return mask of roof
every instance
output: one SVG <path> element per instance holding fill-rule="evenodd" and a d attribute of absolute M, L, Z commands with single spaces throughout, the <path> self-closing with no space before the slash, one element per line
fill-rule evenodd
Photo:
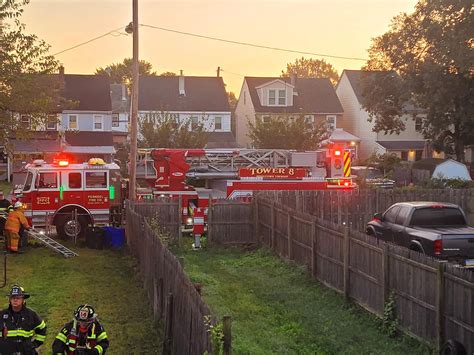
<path fill-rule="evenodd" d="M 459 206 L 455 204 L 446 202 L 425 201 L 408 201 L 404 202 L 400 202 L 393 205 L 406 205 L 411 206 L 417 208 L 421 208 L 435 206 L 449 207 L 454 208 L 458 208 Z"/>
<path fill-rule="evenodd" d="M 111 103 L 113 112 L 118 113 L 122 112 L 129 113 L 130 109 L 130 100 L 127 89 L 125 84 L 111 84 L 110 87 Z"/>
<path fill-rule="evenodd" d="M 404 141 L 400 140 L 402 141 L 376 141 L 376 144 L 377 143 L 388 150 L 399 150 L 403 151 L 412 150 L 423 150 L 425 147 L 426 142 L 423 140 L 408 141 Z"/>
<path fill-rule="evenodd" d="M 62 94 L 65 99 L 79 102 L 78 106 L 74 106 L 74 110 L 89 111 L 112 111 L 109 76 L 103 75 L 88 75 L 64 74 L 65 85 Z M 58 76 L 62 74 L 54 74 Z"/>
<path fill-rule="evenodd" d="M 68 145 L 75 146 L 98 146 L 99 144 L 102 146 L 113 146 L 113 132 L 106 132 L 84 131 L 65 131 L 65 139 Z"/>
<path fill-rule="evenodd" d="M 222 77 L 204 77 L 184 76 L 184 83 L 185 95 L 180 95 L 179 90 L 179 82 L 180 76 L 141 76 L 139 80 L 139 104 L 138 106 L 140 111 L 174 111 L 197 112 L 231 112 L 224 83 Z"/>
<path fill-rule="evenodd" d="M 341 128 L 335 128 L 328 139 L 330 141 L 353 141 L 358 142 L 362 140 L 358 137 L 350 133 L 345 131 Z"/>
<path fill-rule="evenodd" d="M 283 113 L 343 113 L 343 108 L 329 79 L 327 78 L 297 78 L 295 84 L 295 90 L 298 94 L 293 97 L 293 106 L 287 107 L 276 107 L 262 106 L 259 99 L 256 88 L 266 83 L 277 80 L 284 81 L 290 85 L 292 79 L 285 77 L 245 77 L 249 90 L 250 96 L 256 112 Z"/>
<path fill-rule="evenodd" d="M 211 132 L 210 134 L 209 132 L 208 143 L 206 144 L 206 148 L 210 149 L 219 148 L 240 148 L 240 146 L 236 141 L 234 136 L 232 132 Z"/>
<path fill-rule="evenodd" d="M 31 131 L 23 138 L 17 138 L 13 137 L 8 140 L 11 145 L 11 150 L 15 153 L 25 153 L 48 152 L 56 152 L 60 151 L 61 147 L 59 136 L 57 131 Z"/>

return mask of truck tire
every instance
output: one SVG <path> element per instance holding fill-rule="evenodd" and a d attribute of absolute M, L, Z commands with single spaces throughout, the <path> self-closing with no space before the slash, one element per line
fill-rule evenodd
<path fill-rule="evenodd" d="M 448 340 L 442 347 L 440 351 L 440 355 L 466 355 L 466 351 L 463 345 L 457 341 L 455 340 Z"/>
<path fill-rule="evenodd" d="M 66 215 L 59 216 L 56 222 L 55 222 L 57 233 L 60 239 L 65 240 L 69 240 L 74 239 L 75 235 L 75 231 L 77 231 L 77 238 L 81 238 L 84 237 L 88 222 L 86 217 L 79 215 L 77 219 L 78 223 L 77 227 L 75 227 L 75 222 L 71 215 L 65 214 Z"/>

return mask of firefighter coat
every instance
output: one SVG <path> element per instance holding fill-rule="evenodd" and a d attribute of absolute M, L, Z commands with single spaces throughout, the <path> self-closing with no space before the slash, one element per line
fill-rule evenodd
<path fill-rule="evenodd" d="M 25 216 L 21 210 L 17 209 L 9 213 L 8 216 L 7 220 L 5 224 L 5 230 L 17 233 L 18 233 L 22 224 L 26 229 L 30 228 L 30 227 L 27 220 Z"/>
<path fill-rule="evenodd" d="M 52 345 L 53 354 L 73 354 L 75 350 L 81 348 L 95 350 L 95 354 L 101 355 L 105 353 L 109 345 L 109 341 L 105 330 L 97 320 L 90 325 L 86 334 L 79 331 L 79 323 L 75 320 L 65 324 L 58 334 Z"/>
<path fill-rule="evenodd" d="M 0 312 L 0 324 L 2 328 L 0 336 L 0 354 L 11 354 L 17 352 L 28 355 L 37 353 L 34 349 L 42 345 L 46 336 L 46 323 L 39 317 L 35 311 L 25 306 L 18 312 L 14 312 L 10 305 L 8 308 Z"/>

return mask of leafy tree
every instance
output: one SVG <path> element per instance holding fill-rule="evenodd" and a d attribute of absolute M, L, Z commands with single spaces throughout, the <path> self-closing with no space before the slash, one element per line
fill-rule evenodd
<path fill-rule="evenodd" d="M 339 76 L 337 72 L 333 66 L 329 63 L 324 60 L 312 59 L 313 58 L 307 59 L 303 57 L 297 60 L 293 63 L 288 63 L 287 66 L 286 71 L 282 71 L 281 77 L 289 77 L 295 73 L 298 77 L 307 78 L 329 78 L 333 85 L 337 83 Z"/>
<path fill-rule="evenodd" d="M 126 58 L 120 63 L 114 63 L 104 68 L 101 67 L 96 70 L 95 75 L 109 75 L 111 83 L 125 83 L 130 84 L 132 80 L 132 70 L 133 58 Z M 139 60 L 139 75 L 143 75 L 156 76 L 156 72 L 154 72 L 152 68 L 152 64 L 144 60 Z"/>
<path fill-rule="evenodd" d="M 60 112 L 62 103 L 58 96 L 58 92 L 61 88 L 61 83 L 52 76 L 45 75 L 57 70 L 58 64 L 54 57 L 48 54 L 49 46 L 35 35 L 25 33 L 25 26 L 19 21 L 23 11 L 23 6 L 29 3 L 29 0 L 10 0 L 0 3 L 0 124 L 0 139 L 3 143 L 5 138 L 13 134 L 20 128 L 18 120 L 13 119 L 13 113 L 28 113 L 33 127 L 43 125 L 48 117 L 48 113 Z M 26 133 L 23 128 L 19 133 Z"/>
<path fill-rule="evenodd" d="M 420 0 L 412 14 L 403 13 L 394 18 L 388 32 L 374 39 L 369 51 L 369 60 L 365 69 L 380 71 L 375 75 L 365 75 L 361 77 L 364 100 L 363 105 L 375 123 L 375 131 L 383 131 L 387 133 L 398 133 L 406 127 L 402 117 L 410 108 L 417 107 L 423 108 L 426 112 L 421 131 L 425 138 L 431 141 L 435 149 L 455 154 L 459 161 L 464 161 L 464 146 L 474 143 L 474 85 L 473 81 L 474 63 L 473 38 L 474 18 L 472 0 Z"/>
<path fill-rule="evenodd" d="M 176 73 L 167 71 L 162 73 L 161 72 L 160 76 L 172 77 L 176 76 Z"/>
<path fill-rule="evenodd" d="M 253 146 L 257 148 L 280 149 L 313 150 L 317 148 L 323 140 L 327 138 L 329 134 L 324 122 L 317 124 L 310 124 L 306 123 L 304 115 L 292 118 L 285 116 L 280 116 L 270 117 L 267 121 L 263 117 L 257 116 L 255 122 L 248 121 L 249 129 L 249 136 L 252 141 Z"/>
<path fill-rule="evenodd" d="M 153 148 L 203 148 L 207 142 L 209 133 L 205 131 L 205 126 L 206 118 L 203 117 L 197 122 L 191 119 L 184 121 L 179 121 L 176 116 L 167 112 L 155 112 L 149 114 L 140 120 L 139 127 L 141 138 L 139 142 L 140 147 Z"/>

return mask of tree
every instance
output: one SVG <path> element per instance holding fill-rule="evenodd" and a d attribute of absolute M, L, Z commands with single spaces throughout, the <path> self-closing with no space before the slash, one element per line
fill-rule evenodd
<path fill-rule="evenodd" d="M 459 161 L 464 161 L 464 149 L 465 145 L 474 143 L 474 88 L 473 82 L 474 66 L 474 57 L 472 31 L 474 24 L 472 0 L 420 0 L 412 14 L 403 13 L 394 18 L 388 32 L 374 39 L 369 50 L 369 61 L 364 69 L 379 71 L 377 75 L 365 75 L 360 79 L 363 92 L 363 105 L 375 123 L 375 131 L 398 133 L 405 128 L 403 116 L 411 108 L 416 107 L 424 109 L 426 116 L 422 121 L 421 131 L 426 140 L 431 141 L 435 149 L 449 154 L 454 153 Z"/>
<path fill-rule="evenodd" d="M 23 11 L 23 6 L 29 3 L 29 0 L 10 0 L 0 3 L 0 124 L 0 139 L 3 143 L 5 139 L 17 131 L 19 127 L 18 120 L 12 118 L 13 113 L 28 113 L 33 127 L 43 125 L 51 112 L 59 112 L 61 103 L 58 94 L 62 84 L 51 76 L 45 75 L 57 71 L 58 63 L 52 56 L 48 54 L 49 46 L 35 35 L 25 33 L 25 26 L 19 21 Z M 19 133 L 26 133 L 22 129 Z"/>
<path fill-rule="evenodd" d="M 293 63 L 288 63 L 287 66 L 286 71 L 282 71 L 281 77 L 289 77 L 295 73 L 298 77 L 307 78 L 329 78 L 332 84 L 334 85 L 337 83 L 339 76 L 337 72 L 332 65 L 324 60 L 312 59 L 313 58 L 307 59 L 303 57 L 297 60 Z"/>
<path fill-rule="evenodd" d="M 291 118 L 283 116 L 270 117 L 268 120 L 258 116 L 254 122 L 248 121 L 249 131 L 248 137 L 252 140 L 253 146 L 257 148 L 280 149 L 312 150 L 318 148 L 321 142 L 328 137 L 329 134 L 324 122 L 317 124 L 308 124 L 303 115 Z"/>
<path fill-rule="evenodd" d="M 177 76 L 176 75 L 176 73 L 168 71 L 161 73 L 160 76 L 171 77 Z"/>
<path fill-rule="evenodd" d="M 206 118 L 204 117 L 197 121 L 191 118 L 183 121 L 178 120 L 176 116 L 167 112 L 154 112 L 141 119 L 139 125 L 139 129 L 141 137 L 138 144 L 142 147 L 151 148 L 203 148 L 206 144 L 208 140 L 208 133 L 205 129 Z"/>
<path fill-rule="evenodd" d="M 130 84 L 132 81 L 132 70 L 133 58 L 126 58 L 120 63 L 114 63 L 104 68 L 101 67 L 96 70 L 95 75 L 109 75 L 111 83 L 125 83 Z M 152 71 L 152 64 L 144 60 L 139 60 L 139 75 L 143 75 L 156 76 L 156 72 Z"/>

